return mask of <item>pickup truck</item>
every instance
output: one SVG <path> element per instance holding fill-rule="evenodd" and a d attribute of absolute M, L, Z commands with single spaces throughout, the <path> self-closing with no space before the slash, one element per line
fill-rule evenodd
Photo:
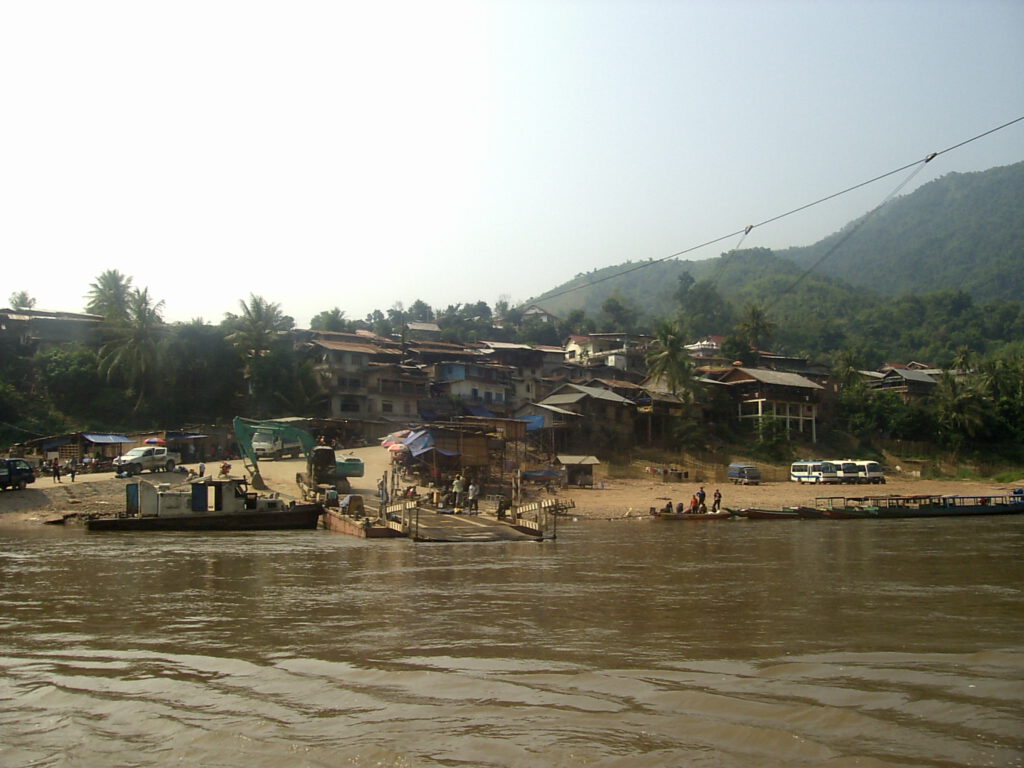
<path fill-rule="evenodd" d="M 181 460 L 180 454 L 170 452 L 164 446 L 139 446 L 114 460 L 115 472 L 123 471 L 130 475 L 138 474 L 147 469 L 153 472 L 164 471 L 171 472 Z"/>
<path fill-rule="evenodd" d="M 35 474 L 33 468 L 23 458 L 0 458 L 0 488 L 24 490 L 28 484 L 35 482 Z"/>

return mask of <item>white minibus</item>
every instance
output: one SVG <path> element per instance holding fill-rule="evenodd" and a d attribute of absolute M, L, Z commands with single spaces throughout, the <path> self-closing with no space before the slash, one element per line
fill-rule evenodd
<path fill-rule="evenodd" d="M 858 468 L 858 482 L 866 484 L 885 484 L 886 480 L 884 472 L 878 462 L 865 460 L 859 460 L 855 462 Z"/>
<path fill-rule="evenodd" d="M 795 462 L 791 465 L 790 480 L 794 482 L 820 484 L 834 484 L 840 482 L 836 466 L 832 462 L 816 460 L 808 460 L 806 461 Z"/>

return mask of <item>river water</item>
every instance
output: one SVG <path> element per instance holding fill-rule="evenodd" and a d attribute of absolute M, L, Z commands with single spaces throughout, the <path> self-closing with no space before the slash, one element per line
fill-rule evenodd
<path fill-rule="evenodd" d="M 323 531 L 226 534 L 102 534 L 52 527 L 0 530 L 0 766 L 820 766 L 1011 766 L 1024 764 L 1024 517 L 967 520 L 636 522 L 563 523 L 557 540 L 540 543 L 420 544 L 399 540 L 369 542 Z"/>

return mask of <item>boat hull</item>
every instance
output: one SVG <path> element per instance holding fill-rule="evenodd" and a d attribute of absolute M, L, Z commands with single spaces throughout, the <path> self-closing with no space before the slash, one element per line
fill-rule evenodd
<path fill-rule="evenodd" d="M 323 528 L 331 531 L 363 538 L 399 538 L 407 535 L 403 532 L 367 518 L 358 518 L 341 514 L 331 509 L 324 511 L 321 524 Z"/>
<path fill-rule="evenodd" d="M 93 518 L 85 521 L 86 529 L 92 531 L 238 531 L 315 529 L 321 513 L 320 505 L 299 505 L 278 511 L 213 514 L 198 513 L 187 516 L 134 516 Z"/>
<path fill-rule="evenodd" d="M 782 520 L 796 520 L 800 517 L 795 510 L 776 510 L 748 508 L 740 511 L 738 514 L 749 519 Z"/>
<path fill-rule="evenodd" d="M 723 511 L 721 512 L 697 513 L 673 513 L 655 512 L 651 514 L 655 519 L 664 521 L 691 520 L 699 521 L 704 520 L 718 520 L 731 518 L 733 514 Z"/>

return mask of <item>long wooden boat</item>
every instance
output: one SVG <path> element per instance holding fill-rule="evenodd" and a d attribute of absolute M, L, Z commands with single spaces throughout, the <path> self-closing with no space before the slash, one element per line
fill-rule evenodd
<path fill-rule="evenodd" d="M 656 511 L 650 513 L 653 518 L 657 520 L 671 521 L 680 520 L 696 520 L 694 521 L 728 519 L 733 516 L 732 512 L 723 510 L 718 512 L 696 513 L 684 512 L 684 513 Z"/>
<path fill-rule="evenodd" d="M 1024 514 L 1024 493 L 1000 495 L 934 495 L 843 497 L 821 497 L 817 499 L 814 508 L 803 507 L 809 518 L 814 516 L 835 519 L 866 518 L 889 519 L 980 516 L 993 515 Z"/>
<path fill-rule="evenodd" d="M 322 512 L 320 504 L 297 504 L 285 501 L 274 495 L 268 496 L 250 492 L 244 478 L 204 477 L 191 482 L 185 489 L 171 490 L 165 483 L 158 486 L 141 480 L 126 485 L 126 509 L 122 515 L 85 518 L 84 525 L 89 531 L 238 531 L 296 529 L 314 529 Z"/>
<path fill-rule="evenodd" d="M 800 519 L 796 509 L 791 508 L 783 509 L 768 509 L 746 508 L 736 512 L 737 516 L 745 517 L 749 519 L 782 520 L 795 520 Z"/>
<path fill-rule="evenodd" d="M 321 520 L 322 527 L 328 530 L 362 538 L 399 538 L 408 536 L 400 523 L 393 523 L 385 519 L 366 515 L 362 497 L 358 495 L 352 494 L 339 499 L 338 506 L 329 505 L 325 507 Z"/>

